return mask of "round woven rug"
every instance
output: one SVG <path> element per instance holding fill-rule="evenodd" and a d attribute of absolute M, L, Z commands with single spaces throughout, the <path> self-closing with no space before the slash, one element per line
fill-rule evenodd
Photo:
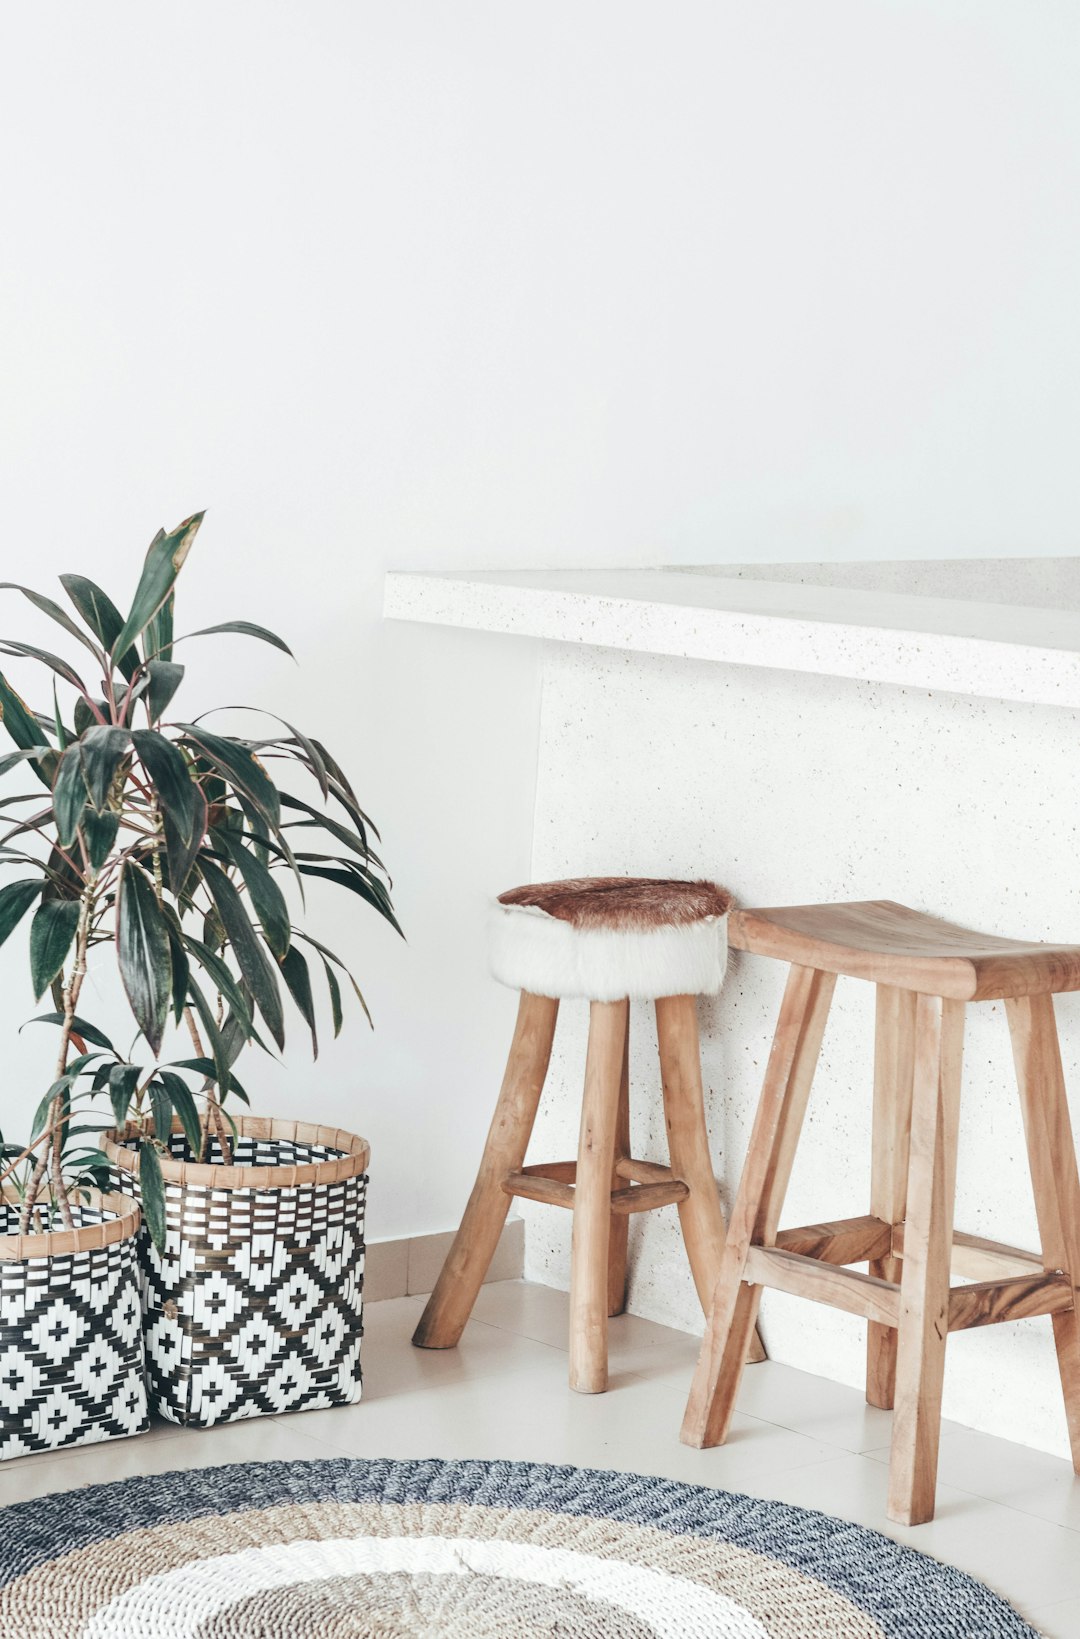
<path fill-rule="evenodd" d="M 336 1459 L 177 1472 L 59 1494 L 5 1509 L 0 1516 L 0 1634 L 13 1639 L 393 1639 L 517 1639 L 536 1634 L 566 1639 L 775 1639 L 1032 1636 L 1033 1632 L 1008 1605 L 979 1583 L 875 1532 L 790 1506 L 643 1476 L 516 1463 Z"/>

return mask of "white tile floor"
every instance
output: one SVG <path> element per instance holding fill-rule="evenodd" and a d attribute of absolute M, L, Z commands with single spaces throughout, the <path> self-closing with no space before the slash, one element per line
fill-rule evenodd
<path fill-rule="evenodd" d="M 415 1351 L 408 1342 L 424 1301 L 414 1296 L 369 1305 L 366 1312 L 365 1399 L 356 1407 L 234 1424 L 203 1433 L 163 1425 L 138 1439 L 14 1461 L 0 1467 L 0 1504 L 137 1474 L 247 1460 L 359 1456 L 502 1457 L 634 1470 L 781 1499 L 857 1520 L 961 1567 L 1002 1591 L 1049 1639 L 1080 1639 L 1080 1485 L 1064 1462 L 950 1425 L 943 1434 L 937 1519 L 908 1531 L 885 1522 L 884 1507 L 889 1415 L 867 1407 L 857 1392 L 769 1361 L 746 1370 L 734 1432 L 725 1447 L 698 1453 L 679 1444 L 678 1428 L 697 1349 L 697 1339 L 634 1317 L 622 1316 L 611 1324 L 612 1381 L 608 1395 L 582 1398 L 566 1388 L 567 1296 L 545 1287 L 514 1280 L 485 1287 L 458 1351 Z"/>

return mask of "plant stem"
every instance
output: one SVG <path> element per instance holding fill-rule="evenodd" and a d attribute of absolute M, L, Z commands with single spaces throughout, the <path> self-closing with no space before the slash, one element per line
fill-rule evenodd
<path fill-rule="evenodd" d="M 217 1137 L 222 1153 L 222 1160 L 225 1165 L 231 1164 L 232 1158 L 231 1143 L 212 1079 L 208 1077 L 204 1082 L 202 1091 L 207 1105 L 206 1118 L 202 1126 L 202 1140 L 198 1158 L 200 1162 L 206 1159 L 207 1146 L 212 1135 Z M 201 1058 L 206 1056 L 200 1033 L 192 1010 L 189 1006 L 183 1011 L 197 1056 Z"/>
<path fill-rule="evenodd" d="M 52 1133 L 51 1147 L 38 1158 L 20 1214 L 20 1233 L 28 1233 L 31 1214 L 37 1203 L 46 1174 L 50 1173 L 53 1191 L 65 1226 L 73 1229 L 74 1223 L 70 1200 L 63 1177 L 63 1156 L 64 1094 L 57 1094 L 50 1103 L 46 1130 Z M 75 958 L 69 979 L 63 990 L 63 1020 L 55 1076 L 57 1081 L 64 1075 L 79 997 L 86 974 L 86 960 L 94 903 L 93 886 L 88 883 L 82 892 L 75 938 Z"/>

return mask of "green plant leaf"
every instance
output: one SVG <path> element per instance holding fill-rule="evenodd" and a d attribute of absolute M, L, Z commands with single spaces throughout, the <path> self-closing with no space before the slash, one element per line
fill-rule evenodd
<path fill-rule="evenodd" d="M 6 940 L 30 907 L 41 894 L 45 885 L 44 880 L 22 879 L 5 885 L 0 891 L 0 945 Z"/>
<path fill-rule="evenodd" d="M 109 810 L 99 816 L 88 804 L 83 810 L 80 826 L 90 863 L 94 870 L 99 870 L 113 849 L 119 831 L 120 815 Z"/>
<path fill-rule="evenodd" d="M 146 1137 L 139 1145 L 140 1167 L 139 1175 L 141 1203 L 144 1219 L 153 1244 L 160 1253 L 164 1250 L 166 1235 L 165 1188 L 158 1151 L 150 1138 Z"/>
<path fill-rule="evenodd" d="M 77 1015 L 72 1018 L 72 1030 L 85 1041 L 114 1053 L 115 1049 L 112 1043 L 104 1033 L 88 1021 Z M 65 1021 L 65 1015 L 61 1012 L 51 1012 L 27 1021 L 27 1023 L 42 1022 L 62 1026 Z"/>
<path fill-rule="evenodd" d="M 138 1084 L 140 1073 L 140 1067 L 125 1063 L 112 1065 L 109 1069 L 107 1080 L 109 1097 L 117 1129 L 122 1127 L 127 1120 L 131 1101 Z"/>
<path fill-rule="evenodd" d="M 288 950 L 290 942 L 290 916 L 284 896 L 267 866 L 236 837 L 226 830 L 218 834 L 221 843 L 240 872 L 270 949 L 280 962 Z"/>
<path fill-rule="evenodd" d="M 142 573 L 129 613 L 112 647 L 114 657 L 123 653 L 141 634 L 168 598 L 200 525 L 204 514 L 200 512 L 185 520 L 172 533 L 156 535 L 147 552 Z"/>
<path fill-rule="evenodd" d="M 75 840 L 77 829 L 87 801 L 87 791 L 83 775 L 80 744 L 76 743 L 68 747 L 59 758 L 53 789 L 53 809 L 59 844 L 69 850 Z"/>
<path fill-rule="evenodd" d="M 181 723 L 176 726 L 207 762 L 234 787 L 237 792 L 248 798 L 273 827 L 280 822 L 280 798 L 276 787 L 252 751 L 244 744 L 236 739 L 216 735 L 194 724 Z"/>
<path fill-rule="evenodd" d="M 172 976 L 168 925 L 157 902 L 153 887 L 141 869 L 128 860 L 122 867 L 118 897 L 117 954 L 123 984 L 136 1021 L 154 1053 L 159 1054 L 171 990 Z"/>
<path fill-rule="evenodd" d="M 0 672 L 0 714 L 7 732 L 18 747 L 24 751 L 42 747 L 45 754 L 33 761 L 34 771 L 43 784 L 51 787 L 56 754 L 38 721 L 17 693 Z"/>
<path fill-rule="evenodd" d="M 261 626 L 245 621 L 230 621 L 185 634 L 180 638 L 176 638 L 176 642 L 203 635 L 226 634 L 230 633 L 249 636 L 270 644 L 295 659 L 293 653 L 287 644 L 273 632 Z"/>
<path fill-rule="evenodd" d="M 192 869 L 203 843 L 207 828 L 208 810 L 206 799 L 202 789 L 192 782 L 194 797 L 194 816 L 191 837 L 184 843 L 168 810 L 163 811 L 163 821 L 170 889 L 177 898 L 183 893 Z"/>
<path fill-rule="evenodd" d="M 79 614 L 106 651 L 111 651 L 123 626 L 123 618 L 113 602 L 96 583 L 79 575 L 65 574 L 58 578 Z M 114 662 L 129 681 L 138 665 L 138 657 L 134 649 L 129 647 L 122 656 L 114 657 Z"/>
<path fill-rule="evenodd" d="M 182 665 L 163 659 L 151 659 L 146 666 L 149 682 L 147 693 L 148 712 L 152 721 L 158 722 L 164 714 L 178 689 L 183 678 L 185 669 Z"/>
<path fill-rule="evenodd" d="M 190 968 L 186 951 L 180 934 L 170 925 L 169 934 L 171 977 L 172 1007 L 174 1022 L 179 1025 L 187 999 Z"/>
<path fill-rule="evenodd" d="M 280 961 L 280 967 L 288 988 L 311 1033 L 314 1060 L 318 1058 L 318 1045 L 314 1002 L 308 964 L 302 953 L 293 945 Z"/>
<path fill-rule="evenodd" d="M 75 900 L 48 900 L 41 904 L 35 914 L 30 930 L 30 967 L 35 999 L 39 999 L 52 980 L 61 972 L 74 939 L 79 917 L 79 902 Z"/>
<path fill-rule="evenodd" d="M 233 884 L 221 869 L 204 857 L 200 862 L 200 871 L 222 921 L 242 974 L 252 992 L 255 1002 L 279 1048 L 284 1047 L 284 1025 L 280 992 L 272 964 L 247 915 L 239 894 Z"/>
<path fill-rule="evenodd" d="M 331 1003 L 333 1025 L 335 1039 L 339 1036 L 342 1027 L 343 1017 L 341 992 L 339 983 L 328 961 L 323 956 L 322 960 Z"/>
<path fill-rule="evenodd" d="M 88 796 L 95 811 L 100 815 L 107 807 L 116 775 L 121 763 L 128 754 L 131 737 L 128 730 L 112 725 L 96 725 L 85 731 L 80 741 L 82 770 Z"/>
<path fill-rule="evenodd" d="M 105 720 L 108 714 L 108 708 L 104 701 L 96 700 L 92 703 L 86 698 L 79 694 L 74 703 L 74 714 L 75 736 L 79 737 L 90 727 Z"/>
<path fill-rule="evenodd" d="M 0 583 L 0 590 L 10 589 L 18 591 L 36 607 L 47 615 L 73 636 L 100 661 L 102 657 L 98 649 L 55 601 L 19 583 Z"/>
<path fill-rule="evenodd" d="M 366 860 L 371 856 L 365 836 L 343 825 L 327 813 L 288 793 L 281 792 L 281 801 L 283 806 L 297 811 L 301 811 L 311 816 L 310 820 L 296 824 L 313 824 L 321 827 Z"/>
<path fill-rule="evenodd" d="M 34 747 L 6 754 L 0 758 L 0 777 L 12 768 L 30 759 L 40 759 L 49 748 Z M 21 800 L 40 800 L 39 793 L 26 798 L 5 798 L 6 803 Z"/>
<path fill-rule="evenodd" d="M 183 938 L 186 947 L 210 978 L 219 994 L 223 996 L 234 1012 L 247 1027 L 249 1034 L 252 1021 L 250 1008 L 241 987 L 223 959 L 202 942 L 184 932 Z"/>
<path fill-rule="evenodd" d="M 294 939 L 299 938 L 314 948 L 325 958 L 345 973 L 371 1027 L 373 1028 L 373 1021 L 365 999 L 355 978 L 342 959 L 317 939 L 294 926 L 292 931 Z"/>
<path fill-rule="evenodd" d="M 179 841 L 185 847 L 191 843 L 198 807 L 197 788 L 187 761 L 174 744 L 154 730 L 133 730 L 130 738 L 148 773 L 159 798 L 162 810 L 170 815 Z"/>
<path fill-rule="evenodd" d="M 52 653 L 39 647 L 12 640 L 0 640 L 0 652 L 17 657 L 32 658 L 36 659 L 78 690 L 86 692 L 82 679 L 66 661 Z"/>
<path fill-rule="evenodd" d="M 158 1077 L 168 1096 L 183 1129 L 192 1158 L 197 1158 L 201 1150 L 202 1132 L 198 1111 L 193 1094 L 181 1077 L 170 1070 L 162 1069 L 158 1071 Z"/>
<path fill-rule="evenodd" d="M 148 1090 L 155 1138 L 162 1144 L 167 1144 L 172 1128 L 172 1104 L 167 1092 L 160 1082 L 156 1080 L 150 1083 Z"/>
<path fill-rule="evenodd" d="M 165 662 L 172 662 L 175 597 L 175 590 L 172 590 L 158 611 L 147 624 L 144 639 L 144 652 L 147 659 L 158 658 Z"/>
<path fill-rule="evenodd" d="M 299 869 L 303 875 L 331 881 L 356 893 L 374 908 L 404 939 L 404 934 L 395 916 L 387 894 L 381 883 L 354 870 L 339 870 L 299 862 Z"/>
<path fill-rule="evenodd" d="M 211 1067 L 203 1072 L 217 1083 L 222 1092 L 227 1088 L 232 1060 L 217 1024 L 214 1014 L 200 988 L 194 979 L 189 979 L 189 994 L 197 1012 L 209 1043 L 212 1056 Z"/>

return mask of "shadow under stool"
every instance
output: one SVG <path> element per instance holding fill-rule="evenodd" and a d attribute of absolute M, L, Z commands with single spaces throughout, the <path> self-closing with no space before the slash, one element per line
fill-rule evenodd
<path fill-rule="evenodd" d="M 887 901 L 740 911 L 731 917 L 731 945 L 791 964 L 749 1148 L 682 1431 L 685 1443 L 703 1448 L 724 1442 L 732 1419 L 747 1340 L 752 1336 L 763 1287 L 807 1297 L 864 1317 L 868 1324 L 866 1395 L 872 1405 L 894 1409 L 887 1510 L 890 1519 L 909 1526 L 930 1520 L 934 1512 L 945 1347 L 949 1332 L 1030 1316 L 1051 1315 L 1075 1469 L 1080 1473 L 1080 1188 L 1052 998 L 1080 987 L 1080 947 L 1025 943 L 979 934 Z M 877 986 L 870 1213 L 863 1217 L 777 1230 L 835 983 L 838 974 L 868 980 Z M 1034 1254 L 952 1229 L 965 1003 L 1003 999 L 1010 1031 L 1042 1250 Z M 866 1262 L 868 1274 L 843 1267 Z M 951 1285 L 951 1271 L 970 1283 Z"/>
<path fill-rule="evenodd" d="M 503 894 L 494 909 L 491 933 L 492 972 L 521 993 L 516 1028 L 500 1093 L 478 1173 L 464 1216 L 412 1341 L 421 1348 L 451 1348 L 460 1339 L 496 1247 L 513 1196 L 559 1206 L 572 1211 L 570 1386 L 582 1393 L 603 1392 L 608 1384 L 607 1320 L 625 1308 L 628 1215 L 676 1203 L 689 1262 L 703 1311 L 707 1311 L 719 1272 L 726 1231 L 707 1141 L 695 996 L 719 991 L 726 963 L 729 895 L 715 884 L 648 879 L 595 878 L 529 886 Z M 548 1069 L 560 1000 L 573 996 L 591 1002 L 577 1160 L 525 1166 L 526 1153 Z M 630 1155 L 628 1023 L 630 998 L 654 1001 L 670 1165 L 637 1160 Z M 752 1361 L 765 1358 L 752 1323 L 745 1346 Z"/>

